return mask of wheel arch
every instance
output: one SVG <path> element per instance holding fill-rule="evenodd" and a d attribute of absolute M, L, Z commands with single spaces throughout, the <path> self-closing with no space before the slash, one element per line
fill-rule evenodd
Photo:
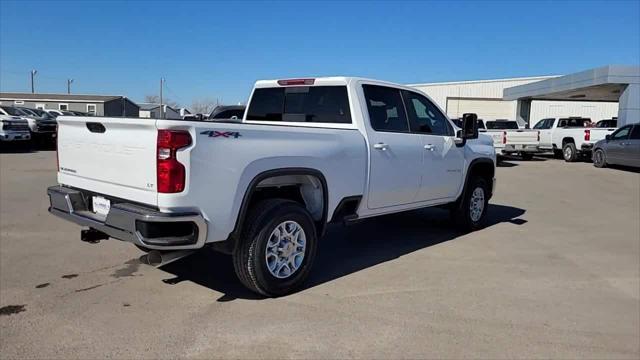
<path fill-rule="evenodd" d="M 469 165 L 468 170 L 466 174 L 463 191 L 458 199 L 458 201 L 463 198 L 465 194 L 468 189 L 469 183 L 472 176 L 479 175 L 483 177 L 487 180 L 489 187 L 489 199 L 492 197 L 493 193 L 492 193 L 494 177 L 495 177 L 495 165 L 492 159 L 486 158 L 477 158 L 472 161 Z"/>
<path fill-rule="evenodd" d="M 248 185 L 244 192 L 239 210 L 235 220 L 235 224 L 233 230 L 225 241 L 212 243 L 213 249 L 228 253 L 232 253 L 236 248 L 238 240 L 243 228 L 245 219 L 252 205 L 256 199 L 255 195 L 259 189 L 259 185 L 266 181 L 283 177 L 308 176 L 317 179 L 320 185 L 321 195 L 321 204 L 322 208 L 317 219 L 314 219 L 318 239 L 322 236 L 326 228 L 329 202 L 328 197 L 328 188 L 326 178 L 322 172 L 314 168 L 298 167 L 289 167 L 266 170 L 255 175 Z M 299 199 L 293 199 L 288 196 L 283 196 L 299 203 L 309 210 L 307 204 L 299 200 L 304 199 L 304 195 L 301 193 Z M 268 185 L 263 188 L 271 188 Z M 277 188 L 277 185 L 272 186 Z"/>

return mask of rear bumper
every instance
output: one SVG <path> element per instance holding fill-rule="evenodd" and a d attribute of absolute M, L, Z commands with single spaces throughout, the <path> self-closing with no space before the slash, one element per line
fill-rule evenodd
<path fill-rule="evenodd" d="M 522 153 L 537 153 L 541 152 L 541 151 L 538 145 L 517 145 L 507 144 L 502 148 L 500 149 L 503 154 Z"/>
<path fill-rule="evenodd" d="M 50 199 L 49 212 L 68 221 L 97 230 L 117 239 L 133 243 L 150 249 L 163 250 L 196 249 L 203 247 L 207 236 L 207 225 L 201 214 L 195 212 L 175 213 L 165 213 L 135 204 L 121 202 L 112 204 L 109 213 L 105 216 L 94 213 L 89 206 L 90 197 L 78 190 L 61 186 L 53 186 L 46 189 Z"/>
<path fill-rule="evenodd" d="M 592 143 L 583 143 L 580 150 L 583 152 L 591 152 L 593 148 L 594 144 Z"/>
<path fill-rule="evenodd" d="M 5 141 L 13 141 L 30 140 L 31 137 L 29 132 L 3 132 L 0 136 L 0 140 Z"/>

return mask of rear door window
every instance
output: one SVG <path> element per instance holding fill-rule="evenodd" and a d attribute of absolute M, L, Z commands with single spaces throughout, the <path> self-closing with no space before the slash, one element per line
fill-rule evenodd
<path fill-rule="evenodd" d="M 269 88 L 259 88 L 255 90 L 248 108 L 247 120 L 295 122 L 318 123 L 338 123 L 347 124 L 352 122 L 350 113 L 348 96 L 346 86 L 297 86 L 293 87 Z"/>
<path fill-rule="evenodd" d="M 640 125 L 635 125 L 632 130 L 630 137 L 630 139 L 635 140 L 640 140 Z"/>
<path fill-rule="evenodd" d="M 377 131 L 390 132 L 409 132 L 409 126 L 402 99 L 399 89 L 375 85 L 363 85 L 364 93 L 370 120 L 372 128 Z"/>

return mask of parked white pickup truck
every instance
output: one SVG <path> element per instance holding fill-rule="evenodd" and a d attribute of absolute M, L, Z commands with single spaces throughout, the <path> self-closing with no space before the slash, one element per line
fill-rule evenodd
<path fill-rule="evenodd" d="M 591 127 L 591 122 L 590 118 L 572 117 L 566 118 L 549 118 L 543 119 L 537 122 L 533 129 L 538 130 L 540 134 L 540 149 L 544 151 L 553 151 L 556 156 L 561 156 L 568 162 L 576 161 L 581 156 L 591 158 L 591 151 L 595 143 L 600 140 L 605 139 L 606 135 L 610 134 L 616 129 L 615 127 L 605 128 L 599 128 Z"/>
<path fill-rule="evenodd" d="M 329 222 L 349 221 L 431 206 L 447 206 L 461 227 L 472 230 L 482 226 L 495 185 L 495 152 L 488 136 L 478 137 L 475 114 L 466 114 L 463 130 L 454 127 L 438 106 L 424 94 L 412 88 L 380 81 L 345 77 L 257 81 L 241 123 L 176 121 L 129 118 L 58 117 L 59 185 L 48 188 L 51 213 L 86 227 L 81 238 L 86 241 L 96 241 L 110 237 L 131 242 L 144 249 L 177 251 L 149 252 L 155 263 L 183 256 L 206 245 L 232 255 L 236 273 L 243 284 L 253 291 L 269 296 L 283 295 L 295 290 L 305 279 L 313 262 L 318 242 Z"/>
<path fill-rule="evenodd" d="M 534 154 L 541 152 L 539 149 L 539 132 L 535 130 L 521 129 L 516 121 L 502 120 L 497 120 L 493 121 L 485 121 L 486 133 L 492 137 L 494 146 L 498 155 L 510 155 L 517 154 L 524 160 L 531 160 Z"/>

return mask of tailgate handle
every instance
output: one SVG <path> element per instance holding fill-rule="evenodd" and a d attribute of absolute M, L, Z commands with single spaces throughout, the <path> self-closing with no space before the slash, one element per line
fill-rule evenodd
<path fill-rule="evenodd" d="M 87 129 L 91 132 L 96 133 L 103 133 L 107 130 L 106 129 L 103 124 L 96 122 L 87 122 L 86 125 Z"/>

